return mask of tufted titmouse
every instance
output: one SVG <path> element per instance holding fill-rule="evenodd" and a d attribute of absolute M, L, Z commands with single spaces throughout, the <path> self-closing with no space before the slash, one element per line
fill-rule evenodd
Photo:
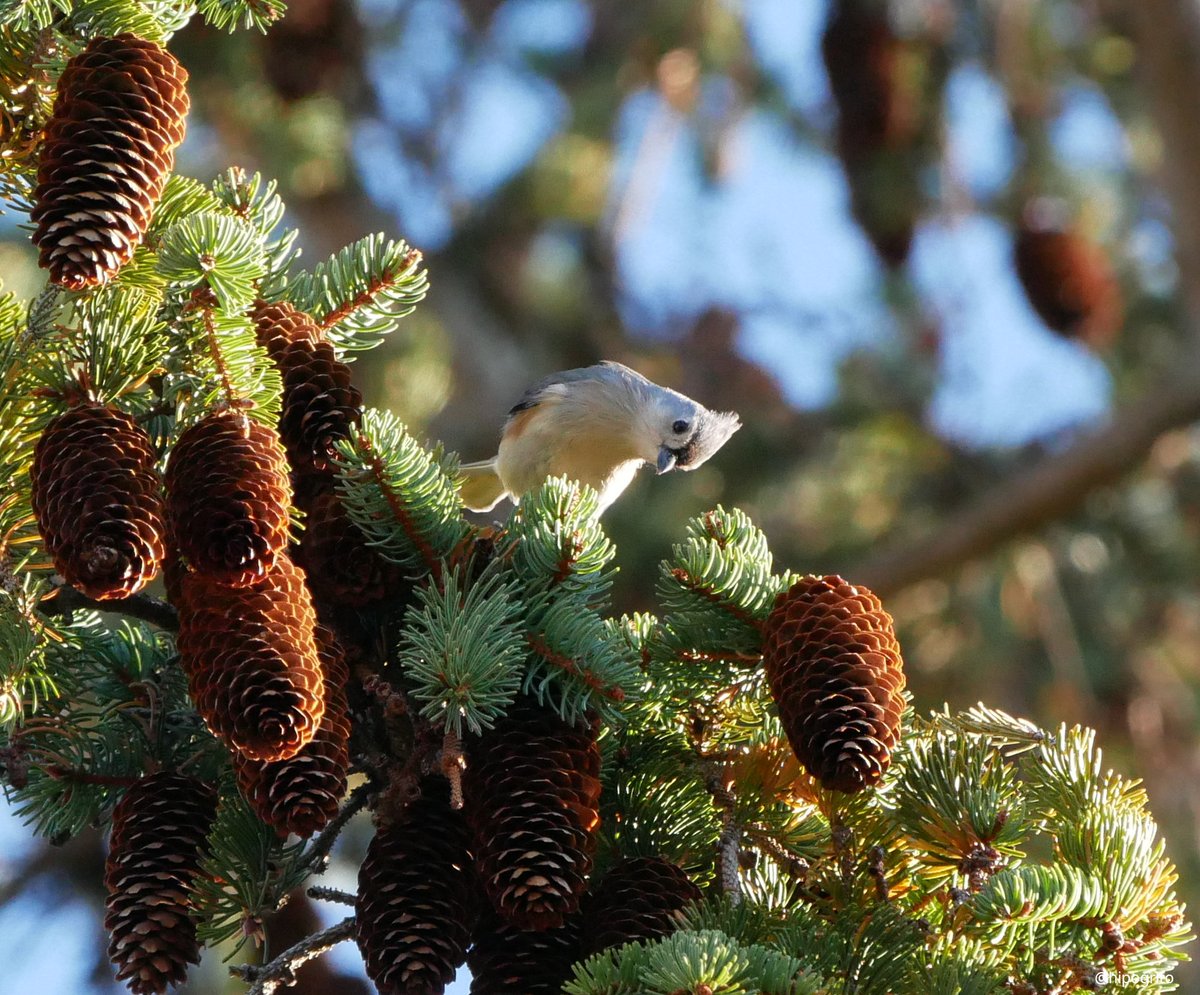
<path fill-rule="evenodd" d="M 497 456 L 489 460 L 462 465 L 461 494 L 467 509 L 487 512 L 506 496 L 516 500 L 551 476 L 563 475 L 593 487 L 600 495 L 600 513 L 617 499 L 643 465 L 652 464 L 660 475 L 672 469 L 691 470 L 703 464 L 741 425 L 736 413 L 713 412 L 678 392 L 660 386 L 620 363 L 606 361 L 593 366 L 555 373 L 533 384 L 507 415 Z"/>

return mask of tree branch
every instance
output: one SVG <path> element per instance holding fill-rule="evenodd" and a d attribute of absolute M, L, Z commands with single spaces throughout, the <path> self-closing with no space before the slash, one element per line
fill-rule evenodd
<path fill-rule="evenodd" d="M 229 967 L 230 974 L 252 984 L 246 995 L 272 995 L 278 988 L 292 986 L 296 982 L 295 971 L 305 963 L 319 956 L 339 943 L 355 936 L 356 920 L 351 916 L 334 925 L 313 934 L 262 966 L 246 965 Z"/>
<path fill-rule="evenodd" d="M 1193 340 L 1200 340 L 1200 187 L 1196 185 L 1195 169 L 1200 160 L 1200 116 L 1196 114 L 1195 99 L 1200 90 L 1200 6 L 1193 0 L 1142 0 L 1126 6 L 1138 55 L 1137 60 L 1147 104 L 1162 138 L 1163 156 L 1161 181 L 1172 205 L 1174 235 L 1181 287 Z"/>
<path fill-rule="evenodd" d="M 366 805 L 375 787 L 368 781 L 354 789 L 339 812 L 311 843 L 307 852 L 300 858 L 301 862 L 315 873 L 323 873 L 327 859 L 338 837 L 349 821 Z"/>
<path fill-rule="evenodd" d="M 1115 482 L 1139 465 L 1162 433 L 1200 419 L 1200 189 L 1195 182 L 1196 163 L 1200 161 L 1200 116 L 1195 113 L 1195 96 L 1200 90 L 1200 5 L 1194 0 L 1142 0 L 1127 7 L 1148 105 L 1160 132 L 1164 151 L 1162 184 L 1171 201 L 1176 252 L 1189 344 L 1172 375 L 1145 397 L 1122 410 L 1107 426 L 1086 436 L 1064 453 L 1046 456 L 1020 477 L 1001 485 L 942 524 L 935 535 L 898 543 L 862 563 L 850 575 L 879 593 L 888 595 L 923 579 L 942 575 L 1019 535 L 1031 532 L 1077 507 L 1094 488 Z"/>
<path fill-rule="evenodd" d="M 71 586 L 63 584 L 56 587 L 54 594 L 38 604 L 38 610 L 47 616 L 60 616 L 67 615 L 76 610 L 94 610 L 120 614 L 146 622 L 168 631 L 177 631 L 179 627 L 178 612 L 169 603 L 142 593 L 123 598 L 99 601 L 90 598 Z"/>
<path fill-rule="evenodd" d="M 1125 407 L 1104 427 L 1084 436 L 1065 452 L 1045 455 L 1024 473 L 998 486 L 941 523 L 933 534 L 896 542 L 847 572 L 848 577 L 882 595 L 891 595 L 921 580 L 942 575 L 990 551 L 1005 542 L 1072 512 L 1095 488 L 1118 481 L 1141 463 L 1157 439 L 1166 431 L 1189 424 L 1200 417 L 1200 363 L 1190 354 L 1162 384 L 1138 401 Z"/>

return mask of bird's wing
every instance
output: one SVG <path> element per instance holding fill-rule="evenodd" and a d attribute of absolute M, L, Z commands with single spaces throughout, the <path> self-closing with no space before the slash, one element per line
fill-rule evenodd
<path fill-rule="evenodd" d="M 483 512 L 490 511 L 506 496 L 507 490 L 496 472 L 496 459 L 460 465 L 460 492 L 464 505 L 471 511 Z"/>

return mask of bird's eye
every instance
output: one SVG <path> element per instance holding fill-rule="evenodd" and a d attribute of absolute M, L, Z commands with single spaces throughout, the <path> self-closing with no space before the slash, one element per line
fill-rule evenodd
<path fill-rule="evenodd" d="M 680 418 L 673 423 L 672 429 L 675 434 L 682 434 L 688 431 L 689 427 L 689 422 Z"/>

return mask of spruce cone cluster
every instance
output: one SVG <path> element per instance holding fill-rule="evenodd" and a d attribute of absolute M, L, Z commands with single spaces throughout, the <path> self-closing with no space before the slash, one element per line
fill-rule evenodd
<path fill-rule="evenodd" d="M 461 813 L 450 808 L 448 787 L 443 780 L 428 778 L 424 783 L 422 796 L 408 807 L 401 822 L 376 833 L 360 868 L 356 908 L 357 940 L 368 973 L 381 995 L 440 995 L 464 960 L 478 909 L 476 880 L 468 847 L 469 833 Z"/>
<path fill-rule="evenodd" d="M 302 572 L 281 554 L 272 571 L 252 587 L 232 588 L 194 570 L 179 577 L 177 606 L 181 617 L 177 645 L 193 703 L 212 731 L 248 759 L 269 762 L 292 758 L 313 739 L 321 722 L 325 708 L 324 679 L 314 640 L 315 617 Z"/>
<path fill-rule="evenodd" d="M 580 927 L 577 916 L 570 917 L 563 926 L 541 931 L 524 931 L 505 923 L 492 914 L 482 918 L 466 962 L 472 976 L 470 995 L 559 995 L 565 982 L 571 978 L 573 964 L 580 956 Z"/>
<path fill-rule="evenodd" d="M 780 595 L 764 627 L 764 663 L 770 687 L 791 746 L 808 771 L 827 788 L 853 792 L 878 784 L 888 766 L 899 737 L 905 679 L 891 618 L 873 593 L 835 576 L 806 576 Z"/>
<path fill-rule="evenodd" d="M 543 930 L 560 926 L 579 906 L 591 865 L 598 819 L 600 756 L 593 727 L 570 727 L 554 713 L 531 702 L 519 702 L 470 748 L 464 788 L 465 803 L 474 834 L 475 852 L 484 887 L 495 911 L 507 922 L 524 930 Z"/>
<path fill-rule="evenodd" d="M 165 555 L 163 513 L 153 447 L 150 438 L 134 419 L 116 409 L 96 404 L 80 404 L 57 416 L 47 427 L 36 446 L 32 468 L 32 505 L 46 548 L 66 581 L 96 600 L 127 597 L 145 586 L 157 573 Z"/>
<path fill-rule="evenodd" d="M 1096 348 L 1108 344 L 1120 329 L 1123 310 L 1119 285 L 1110 262 L 1102 248 L 1075 231 L 1045 226 L 1033 218 L 1026 218 L 1018 229 L 1014 249 L 1015 269 L 1032 307 L 1049 328 L 1067 338 L 1076 338 Z"/>
<path fill-rule="evenodd" d="M 183 139 L 189 103 L 185 87 L 187 74 L 174 57 L 156 44 L 126 33 L 115 37 L 94 39 L 81 53 L 69 61 L 59 81 L 54 109 L 46 127 L 31 220 L 37 226 L 33 239 L 39 250 L 39 264 L 49 270 L 53 282 L 76 290 L 104 283 L 131 258 L 150 222 L 152 211 L 174 164 L 174 150 Z"/>
<path fill-rule="evenodd" d="M 205 417 L 183 432 L 171 454 L 166 475 L 168 517 L 175 543 L 191 569 L 229 586 L 246 586 L 262 580 L 289 542 L 289 511 L 291 492 L 286 465 L 276 432 L 235 411 L 222 411 Z"/>
<path fill-rule="evenodd" d="M 117 968 L 117 980 L 126 980 L 134 995 L 155 995 L 184 980 L 188 964 L 199 961 L 199 944 L 191 917 L 190 889 L 199 869 L 205 839 L 215 817 L 216 793 L 197 779 L 169 772 L 150 775 L 131 787 L 114 811 L 110 851 L 106 861 L 104 882 L 108 893 L 104 926 L 110 937 L 108 956 Z"/>
<path fill-rule="evenodd" d="M 626 859 L 612 868 L 585 901 L 583 922 L 584 956 L 633 941 L 650 941 L 670 934 L 678 928 L 681 910 L 689 903 L 702 897 L 700 890 L 676 864 L 656 857 Z"/>
<path fill-rule="evenodd" d="M 316 642 L 324 680 L 325 709 L 319 728 L 310 742 L 289 759 L 267 763 L 253 761 L 240 754 L 233 755 L 240 789 L 260 818 L 282 834 L 293 833 L 306 838 L 322 828 L 337 814 L 340 801 L 346 791 L 350 726 L 345 688 L 349 676 L 343 653 L 332 632 L 317 625 Z"/>

